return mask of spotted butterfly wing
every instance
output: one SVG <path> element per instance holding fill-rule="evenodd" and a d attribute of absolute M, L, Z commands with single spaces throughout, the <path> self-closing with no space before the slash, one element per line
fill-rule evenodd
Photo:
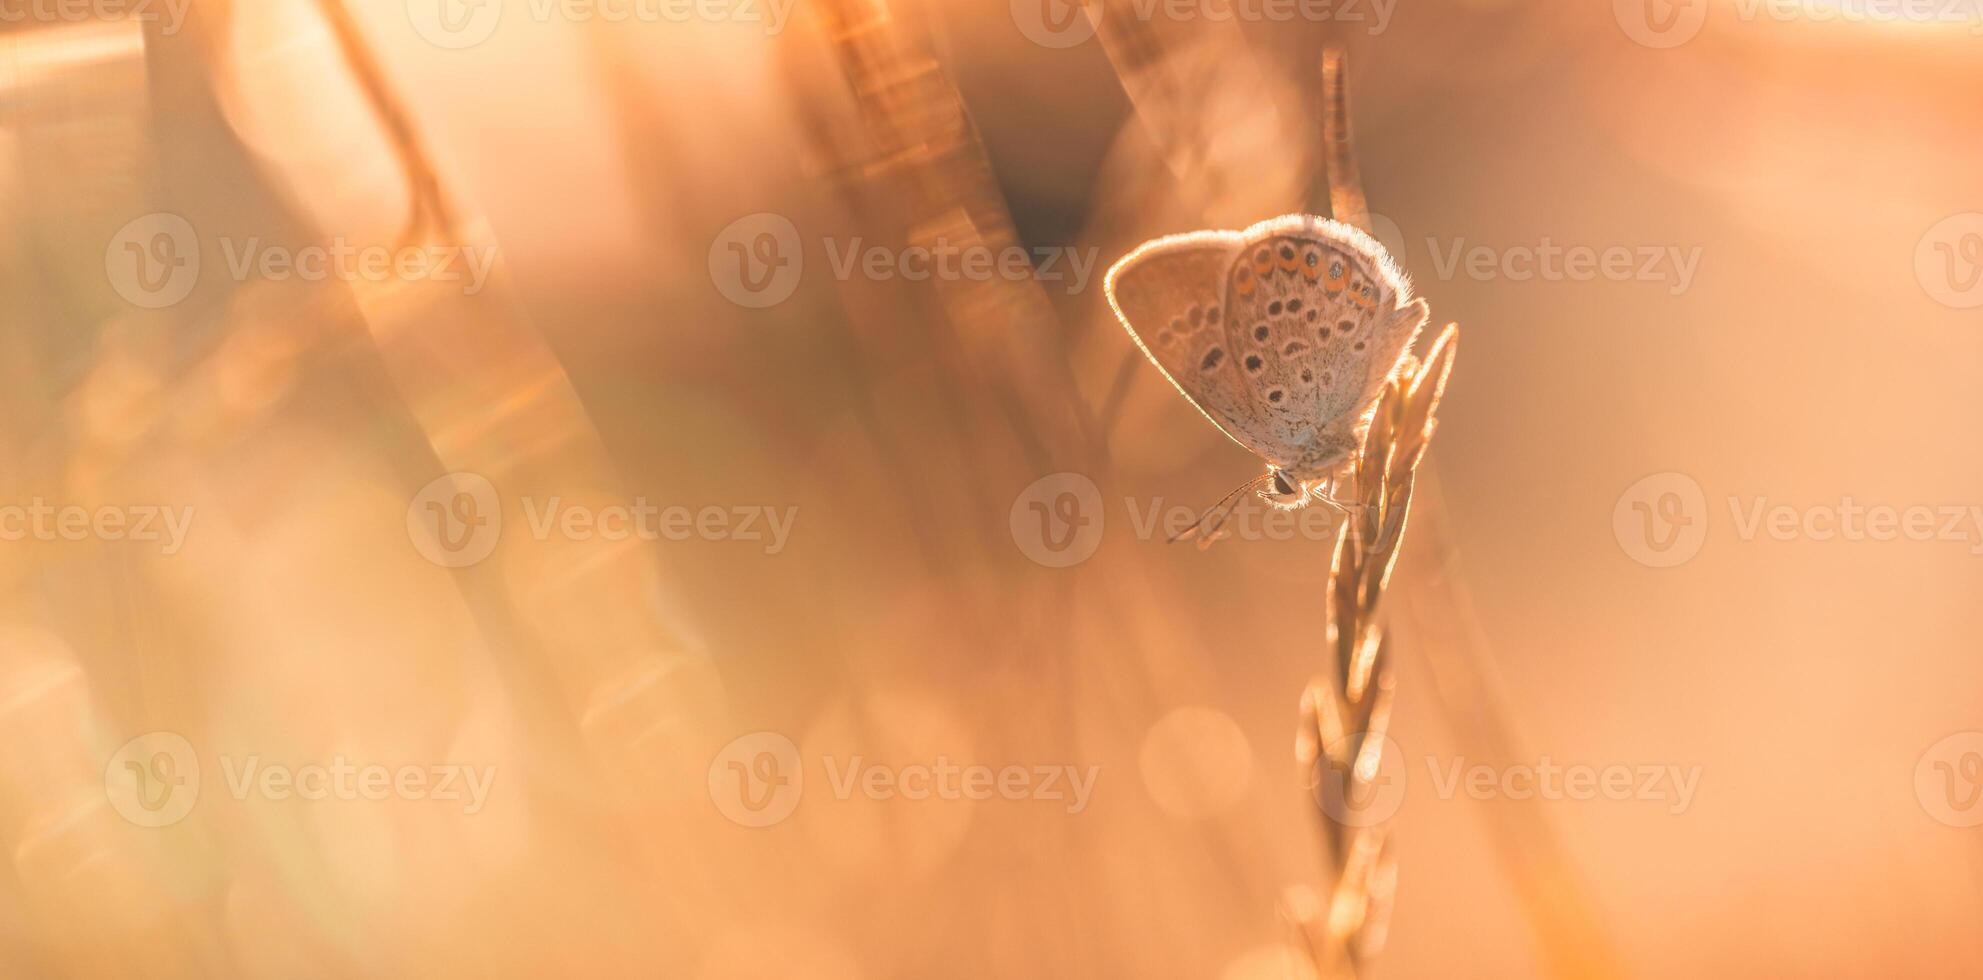
<path fill-rule="evenodd" d="M 1186 396 L 1234 440 L 1277 466 L 1292 466 L 1313 453 L 1324 434 L 1361 420 L 1429 314 L 1425 301 L 1410 299 L 1408 282 L 1379 244 L 1358 229 L 1320 217 L 1292 215 L 1260 223 L 1242 232 L 1201 232 L 1156 240 L 1136 250 L 1111 269 L 1104 284 L 1113 308 L 1142 348 Z"/>
<path fill-rule="evenodd" d="M 1131 336 L 1180 392 L 1223 432 L 1253 453 L 1273 460 L 1295 448 L 1252 437 L 1254 409 L 1245 378 L 1235 366 L 1224 307 L 1227 275 L 1247 242 L 1239 232 L 1213 231 L 1173 236 L 1146 243 L 1112 267 L 1105 278 L 1105 291 L 1113 308 Z"/>

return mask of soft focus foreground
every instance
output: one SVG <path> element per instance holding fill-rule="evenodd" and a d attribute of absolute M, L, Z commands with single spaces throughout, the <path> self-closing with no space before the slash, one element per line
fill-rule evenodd
<path fill-rule="evenodd" d="M 11 4 L 0 24 L 0 539 L 0 977 L 1299 977 L 1287 905 L 1333 874 L 1293 741 L 1303 688 L 1322 670 L 1332 515 L 1271 523 L 1253 502 L 1230 539 L 1204 553 L 1163 539 L 1258 468 L 1165 386 L 1108 315 L 1101 272 L 1144 238 L 1303 209 L 1318 179 L 1317 64 L 1327 42 L 1351 47 L 1358 153 L 1376 230 L 1465 340 L 1387 605 L 1398 675 L 1391 829 L 1399 887 L 1377 976 L 1964 976 L 1983 954 L 1983 664 L 1976 658 L 1983 463 L 1969 447 L 1983 387 L 1983 42 L 1973 4 L 1929 18 L 1863 15 L 1869 5 L 1373 3 L 1220 18 L 1122 2 L 1095 25 L 1059 3 L 567 5 L 528 0 L 195 0 L 113 18 L 120 5 Z"/>

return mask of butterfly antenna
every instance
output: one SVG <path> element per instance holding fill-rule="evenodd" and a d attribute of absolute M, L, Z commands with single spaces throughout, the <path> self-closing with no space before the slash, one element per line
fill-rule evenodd
<path fill-rule="evenodd" d="M 1196 537 L 1201 550 L 1207 548 L 1219 538 L 1224 527 L 1233 512 L 1242 501 L 1242 494 L 1249 490 L 1257 488 L 1273 477 L 1271 472 L 1241 484 L 1216 504 L 1206 510 L 1192 526 L 1172 536 L 1167 543 L 1175 543 Z"/>

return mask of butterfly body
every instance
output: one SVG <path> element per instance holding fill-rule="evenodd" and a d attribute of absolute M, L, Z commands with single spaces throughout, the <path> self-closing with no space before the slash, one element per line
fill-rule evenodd
<path fill-rule="evenodd" d="M 1375 401 L 1430 313 L 1425 300 L 1411 298 L 1409 281 L 1379 243 L 1358 229 L 1324 218 L 1298 214 L 1264 221 L 1243 231 L 1202 231 L 1149 241 L 1115 264 L 1104 281 L 1110 304 L 1134 340 L 1186 398 L 1222 431 L 1269 464 L 1261 496 L 1277 507 L 1294 508 L 1327 496 L 1337 472 L 1357 448 Z"/>

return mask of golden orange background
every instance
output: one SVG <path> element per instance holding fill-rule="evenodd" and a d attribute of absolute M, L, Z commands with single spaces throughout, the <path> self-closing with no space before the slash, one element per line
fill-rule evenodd
<path fill-rule="evenodd" d="M 1734 0 L 1692 0 L 1706 26 L 1670 49 L 1634 42 L 1627 4 L 1409 0 L 1374 37 L 1369 23 L 1161 22 L 1136 47 L 1038 45 L 1020 27 L 1028 2 L 799 2 L 788 25 L 535 18 L 516 0 L 487 41 L 456 50 L 428 43 L 402 0 L 350 0 L 375 93 L 315 0 L 196 0 L 178 33 L 114 18 L 0 23 L 0 504 L 183 505 L 195 515 L 183 550 L 101 540 L 0 543 L 0 977 L 1274 978 L 1300 975 L 1280 904 L 1330 875 L 1292 745 L 1297 695 L 1318 671 L 1328 540 L 1232 540 L 1204 552 L 1134 533 L 1124 499 L 1198 509 L 1260 470 L 1141 363 L 1101 297 L 1100 270 L 1145 238 L 1302 210 L 1317 177 L 1313 109 L 1321 48 L 1348 45 L 1362 178 L 1438 323 L 1459 322 L 1462 346 L 1388 611 L 1400 669 L 1396 738 L 1411 782 L 1395 821 L 1400 891 L 1376 977 L 1959 977 L 1983 970 L 1983 829 L 1949 826 L 1915 779 L 1932 745 L 1983 728 L 1983 540 L 1744 539 L 1735 508 L 1982 504 L 1983 309 L 1949 306 L 1916 265 L 1941 221 L 1983 209 L 1983 40 L 1968 25 L 1744 17 Z M 407 235 L 495 249 L 495 275 L 475 296 L 435 282 L 230 279 L 216 241 L 392 243 Z M 488 805 L 231 797 L 219 758 L 494 766 Z M 836 279 L 823 241 L 898 248 L 937 237 L 1090 251 L 1099 261 L 1088 285 Z M 1095 768 L 1093 799 L 1076 814 L 1054 801 L 835 798 L 823 759 Z M 733 540 L 533 540 L 520 500 L 797 509 L 787 548 Z M 1692 801 L 1440 799 L 1427 763 L 1529 764 L 1698 768 Z M 1440 275 L 1453 248 L 1514 249 L 1557 245 L 1696 253 L 1690 283 Z M 205 270 L 188 300 L 150 311 L 120 296 L 105 248 L 129 221 L 165 211 L 200 229 Z M 452 471 L 482 473 L 502 493 L 503 540 L 472 568 L 440 568 L 409 538 L 409 504 Z M 118 747 L 146 732 L 176 732 L 201 754 L 199 803 L 170 827 L 134 826 L 106 797 Z M 805 274 L 790 297 L 763 310 L 732 303 L 709 271 L 726 226 L 761 211 L 786 217 L 805 240 Z M 1092 478 L 1106 504 L 1098 552 L 1070 569 L 1030 561 L 1012 513 L 1029 484 L 1063 470 Z M 734 738 L 784 735 L 804 756 L 805 795 L 789 818 L 759 829 L 730 820 L 710 784 Z M 1627 488 L 1654 473 L 1682 473 L 1706 494 L 1702 548 L 1675 568 L 1648 567 L 1613 522 Z M 418 222 L 408 145 L 435 178 L 447 221 Z"/>

